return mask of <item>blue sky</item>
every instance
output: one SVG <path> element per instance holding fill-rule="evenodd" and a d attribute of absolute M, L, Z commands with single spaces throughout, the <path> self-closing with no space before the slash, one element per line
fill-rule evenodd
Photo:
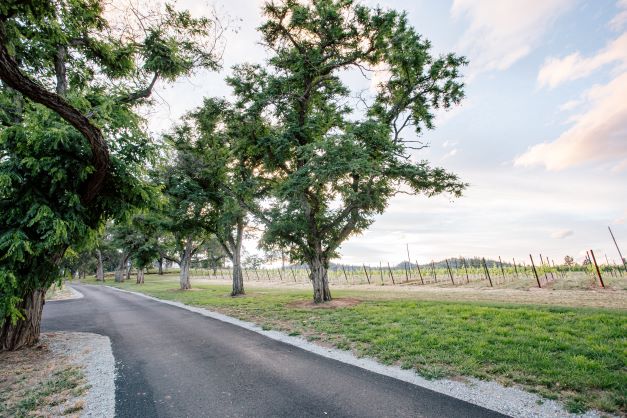
<path fill-rule="evenodd" d="M 459 255 L 527 259 L 529 253 L 548 255 L 558 261 L 568 254 L 580 259 L 587 249 L 619 261 L 606 227 L 610 225 L 627 253 L 627 0 L 489 0 L 415 1 L 388 0 L 362 2 L 405 11 L 417 31 L 432 41 L 435 54 L 452 51 L 467 56 L 471 64 L 466 68 L 466 98 L 460 107 L 439 116 L 436 128 L 422 136 L 432 146 L 418 155 L 457 173 L 471 185 L 464 197 L 453 200 L 446 196 L 432 198 L 400 196 L 391 201 L 388 209 L 366 233 L 352 238 L 342 246 L 342 262 L 378 264 L 378 260 L 397 262 L 406 258 L 404 245 L 408 244 L 413 258 L 421 262 Z M 213 3 L 218 12 L 228 12 L 238 29 L 226 34 L 223 67 L 221 73 L 203 73 L 159 89 L 160 105 L 150 117 L 151 128 L 156 132 L 168 128 L 181 114 L 199 104 L 205 95 L 228 96 L 229 92 L 223 80 L 232 65 L 243 62 L 262 62 L 266 55 L 255 29 L 261 22 L 260 0 L 218 0 Z M 209 5 L 192 0 L 178 4 L 204 14 Z M 248 252 L 254 252 L 254 241 L 247 244 Z"/>

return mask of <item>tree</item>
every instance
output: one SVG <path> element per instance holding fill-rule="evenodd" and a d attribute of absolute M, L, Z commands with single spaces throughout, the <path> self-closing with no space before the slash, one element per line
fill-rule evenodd
<path fill-rule="evenodd" d="M 244 294 L 244 288 L 242 268 L 242 246 L 247 227 L 250 223 L 249 214 L 245 205 L 251 205 L 264 196 L 265 189 L 259 183 L 253 174 L 260 162 L 260 157 L 250 151 L 248 146 L 251 140 L 267 135 L 268 126 L 259 113 L 252 110 L 235 109 L 223 99 L 206 98 L 202 106 L 195 111 L 190 113 L 185 123 L 186 143 L 193 143 L 188 152 L 193 152 L 197 161 L 202 162 L 203 171 L 196 174 L 214 179 L 212 183 L 202 182 L 213 189 L 205 189 L 209 196 L 213 196 L 212 207 L 214 214 L 210 229 L 232 263 L 232 296 Z"/>
<path fill-rule="evenodd" d="M 188 115 L 184 122 L 163 138 L 174 149 L 174 155 L 169 157 L 170 162 L 160 167 L 156 174 L 158 183 L 162 184 L 165 201 L 163 208 L 164 222 L 162 227 L 170 233 L 171 243 L 167 246 L 175 251 L 161 254 L 165 258 L 180 265 L 180 290 L 192 289 L 189 275 L 192 257 L 198 252 L 211 237 L 216 214 L 215 205 L 217 198 L 217 184 L 220 180 L 208 166 L 203 156 L 208 153 L 207 144 L 202 141 L 197 141 L 192 128 L 188 122 Z"/>
<path fill-rule="evenodd" d="M 564 262 L 566 266 L 570 267 L 575 265 L 575 261 L 573 257 L 566 255 L 564 259 Z"/>
<path fill-rule="evenodd" d="M 150 157 L 152 148 L 136 106 L 147 104 L 155 83 L 160 80 L 168 82 L 191 73 L 197 68 L 216 68 L 215 42 L 216 22 L 206 18 L 194 18 L 187 12 L 167 7 L 159 13 L 142 16 L 141 24 L 129 26 L 120 21 L 111 26 L 104 16 L 103 2 L 96 0 L 49 0 L 37 1 L 4 0 L 0 7 L 0 214 L 0 349 L 17 349 L 37 342 L 45 291 L 59 277 L 59 264 L 68 246 L 80 248 L 84 242 L 95 239 L 97 231 L 107 218 L 119 216 L 130 208 L 143 205 L 151 196 L 143 180 L 146 163 Z"/>
<path fill-rule="evenodd" d="M 390 198 L 398 193 L 424 194 L 428 196 L 446 192 L 458 197 L 466 185 L 455 175 L 431 166 L 425 161 L 414 161 L 412 152 L 424 147 L 421 143 L 402 136 L 410 126 L 419 134 L 433 128 L 434 110 L 459 103 L 464 96 L 459 70 L 466 62 L 465 58 L 450 54 L 435 58 L 431 55 L 430 44 L 409 26 L 405 14 L 362 6 L 351 0 L 322 0 L 311 2 L 285 0 L 265 4 L 266 21 L 260 28 L 264 43 L 272 54 L 266 66 L 240 65 L 228 81 L 234 89 L 238 108 L 264 114 L 274 125 L 265 137 L 249 137 L 249 149 L 263 158 L 263 168 L 255 172 L 259 182 L 271 184 L 270 197 L 264 206 L 250 205 L 249 209 L 266 225 L 262 240 L 266 245 L 290 249 L 292 259 L 309 263 L 315 303 L 331 300 L 327 271 L 330 260 L 338 255 L 339 246 L 350 236 L 364 231 L 373 221 L 375 215 L 383 212 Z M 351 92 L 340 76 L 349 72 L 366 74 L 377 70 L 388 77 L 377 85 L 377 93 L 351 106 Z"/>

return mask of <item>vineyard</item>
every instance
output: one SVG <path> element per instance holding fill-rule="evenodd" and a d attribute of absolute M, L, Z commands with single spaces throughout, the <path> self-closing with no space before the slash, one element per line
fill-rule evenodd
<path fill-rule="evenodd" d="M 332 264 L 327 272 L 330 283 L 337 285 L 422 286 L 487 288 L 508 288 L 512 289 L 545 288 L 566 290 L 573 289 L 590 289 L 605 288 L 619 290 L 627 290 L 627 276 L 624 269 L 614 264 L 598 264 L 598 272 L 594 264 L 566 266 L 545 261 L 538 265 L 532 265 L 514 260 L 508 263 L 480 258 L 454 258 L 441 261 L 422 264 L 404 262 L 393 266 L 388 263 L 353 265 Z M 244 280 L 250 282 L 309 283 L 309 269 L 304 265 L 291 265 L 277 268 L 265 267 L 250 267 L 243 269 Z M 191 271 L 192 276 L 203 279 L 231 280 L 231 268 L 201 268 L 198 261 Z"/>

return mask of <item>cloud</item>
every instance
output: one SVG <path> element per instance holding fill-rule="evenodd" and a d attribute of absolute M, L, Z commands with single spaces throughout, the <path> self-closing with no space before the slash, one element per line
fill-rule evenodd
<path fill-rule="evenodd" d="M 563 58 L 550 57 L 546 60 L 538 74 L 538 82 L 541 88 L 546 86 L 553 88 L 565 82 L 574 80 L 585 77 L 604 66 L 613 63 L 624 63 L 627 59 L 627 31 L 619 37 L 611 42 L 604 48 L 591 57 L 587 58 L 581 56 L 578 51 Z"/>
<path fill-rule="evenodd" d="M 563 229 L 562 230 L 558 230 L 551 233 L 551 238 L 558 239 L 563 239 L 574 234 L 573 230 Z"/>
<path fill-rule="evenodd" d="M 556 140 L 535 145 L 522 155 L 515 159 L 514 166 L 524 166 L 543 165 L 549 170 L 559 170 L 589 162 L 601 162 L 612 161 L 620 164 L 616 166 L 618 170 L 627 157 L 627 72 L 623 72 L 607 84 L 594 86 L 584 94 L 584 99 L 587 106 L 587 111 L 573 118 L 575 124 L 559 136 Z"/>
<path fill-rule="evenodd" d="M 566 102 L 559 106 L 559 110 L 562 111 L 569 111 L 574 109 L 580 105 L 582 103 L 581 100 L 571 100 Z"/>
<path fill-rule="evenodd" d="M 519 60 L 527 55 L 540 44 L 546 31 L 559 16 L 569 10 L 575 3 L 571 0 L 530 0 L 526 1 L 512 0 L 454 0 L 451 10 L 451 14 L 455 19 L 459 19 L 463 16 L 470 20 L 470 25 L 463 35 L 458 45 L 461 50 L 469 56 L 471 76 L 484 71 L 499 70 L 505 70 Z"/>
<path fill-rule="evenodd" d="M 620 10 L 618 14 L 609 22 L 609 26 L 612 30 L 619 31 L 624 27 L 627 22 L 627 0 L 620 0 L 617 2 L 617 6 Z"/>

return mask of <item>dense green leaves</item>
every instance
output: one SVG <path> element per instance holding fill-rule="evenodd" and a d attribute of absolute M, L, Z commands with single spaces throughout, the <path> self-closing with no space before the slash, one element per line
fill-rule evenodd
<path fill-rule="evenodd" d="M 287 0 L 266 4 L 266 22 L 260 27 L 264 42 L 272 52 L 267 67 L 240 65 L 229 80 L 236 95 L 238 108 L 262 114 L 272 121 L 272 127 L 264 136 L 248 138 L 248 150 L 264 162 L 256 174 L 259 180 L 271 186 L 270 204 L 256 210 L 257 216 L 267 224 L 263 240 L 269 246 L 276 245 L 291 248 L 293 258 L 311 263 L 317 259 L 324 264 L 337 255 L 338 246 L 351 235 L 361 232 L 371 224 L 375 215 L 384 211 L 390 198 L 398 192 L 432 195 L 446 192 L 459 197 L 465 185 L 453 174 L 418 159 L 414 152 L 421 148 L 421 142 L 411 140 L 410 126 L 417 135 L 433 127 L 434 110 L 459 103 L 463 96 L 463 85 L 459 79 L 459 68 L 466 63 L 465 59 L 451 54 L 437 58 L 432 56 L 429 42 L 410 27 L 404 14 L 377 8 L 371 9 L 349 0 L 324 0 L 311 3 Z M 373 94 L 359 102 L 352 100 L 353 94 L 341 78 L 345 73 L 358 71 L 364 73 L 375 71 L 385 75 Z"/>
<path fill-rule="evenodd" d="M 93 132 L 100 132 L 107 147 L 97 147 L 89 137 L 90 142 L 63 118 L 26 93 L 26 98 L 10 87 L 4 77 L 0 86 L 0 238 L 0 326 L 9 317 L 13 322 L 21 316 L 15 309 L 16 303 L 31 291 L 48 288 L 58 277 L 60 262 L 69 247 L 78 255 L 82 248 L 90 247 L 107 219 L 118 218 L 123 225 L 126 213 L 155 200 L 155 188 L 147 183 L 147 171 L 152 162 L 156 145 L 146 133 L 145 122 L 136 109 L 150 96 L 156 80 L 171 80 L 190 74 L 197 68 L 215 69 L 217 65 L 216 46 L 217 22 L 207 18 L 194 18 L 187 12 L 168 7 L 152 11 L 141 23 L 127 19 L 110 23 L 105 17 L 105 3 L 99 0 L 52 0 L 32 2 L 9 0 L 0 4 L 0 32 L 3 45 L 22 73 L 50 92 L 55 91 L 58 96 L 52 100 L 85 117 Z M 92 161 L 100 153 L 107 172 L 95 198 L 83 199 L 86 185 L 97 169 Z M 133 244 L 137 264 L 144 266 L 155 253 L 151 240 L 134 237 Z M 149 225 L 143 223 L 138 231 L 151 232 Z M 135 215 L 136 227 L 141 215 Z"/>

